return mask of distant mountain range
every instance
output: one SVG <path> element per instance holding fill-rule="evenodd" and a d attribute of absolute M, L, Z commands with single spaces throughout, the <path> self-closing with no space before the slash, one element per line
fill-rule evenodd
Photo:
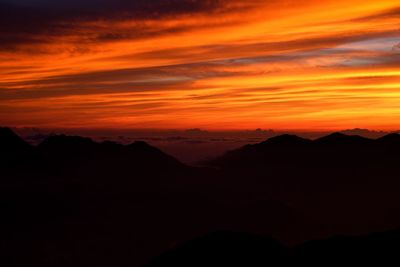
<path fill-rule="evenodd" d="M 243 167 L 246 165 L 258 165 L 267 168 L 272 167 L 277 161 L 283 164 L 299 164 L 306 165 L 310 164 L 323 163 L 329 164 L 330 162 L 322 162 L 322 160 L 327 160 L 344 163 L 352 163 L 356 161 L 366 163 L 371 160 L 375 164 L 381 164 L 386 162 L 385 157 L 389 162 L 399 157 L 397 150 L 400 146 L 400 135 L 396 133 L 388 134 L 377 139 L 371 139 L 355 135 L 346 135 L 342 133 L 335 133 L 313 140 L 302 138 L 295 135 L 282 135 L 271 138 L 259 144 L 247 145 L 239 149 L 227 152 L 226 154 L 216 159 L 209 161 L 208 164 L 213 166 L 235 168 Z"/>
<path fill-rule="evenodd" d="M 112 141 L 127 145 L 137 140 L 142 140 L 160 149 L 184 163 L 192 165 L 202 161 L 211 159 L 221 155 L 227 151 L 232 150 L 247 144 L 259 143 L 268 138 L 286 134 L 290 134 L 313 140 L 329 134 L 329 132 L 319 131 L 295 131 L 289 132 L 259 129 L 253 130 L 229 131 L 205 131 L 200 129 L 178 130 L 160 130 L 156 131 L 132 130 L 107 130 L 103 129 L 91 130 L 75 130 L 24 128 L 12 128 L 12 130 L 22 137 L 26 141 L 34 145 L 39 144 L 48 137 L 62 133 L 74 136 L 88 136 L 97 142 Z M 393 132 L 377 131 L 372 130 L 355 128 L 339 132 L 349 135 L 359 135 L 364 137 L 376 139 Z"/>
<path fill-rule="evenodd" d="M 287 245 L 301 244 L 306 241 L 341 235 L 358 235 L 400 228 L 399 162 L 400 136 L 392 133 L 376 139 L 337 133 L 313 140 L 291 135 L 279 135 L 257 144 L 247 145 L 204 163 L 202 167 L 188 166 L 145 142 L 136 142 L 126 145 L 108 141 L 98 142 L 78 136 L 50 135 L 36 146 L 30 145 L 8 128 L 0 128 L 0 210 L 4 219 L 0 222 L 0 261 L 5 266 L 142 266 L 150 261 L 155 266 L 182 259 L 194 266 L 193 257 L 204 257 L 196 262 L 206 263 L 210 256 L 205 254 L 198 255 L 197 241 L 188 247 L 184 241 L 206 235 L 201 245 L 211 249 L 219 247 L 227 242 L 229 249 L 221 252 L 226 254 L 233 250 L 235 255 L 246 261 L 249 257 L 264 258 L 265 248 L 278 253 L 288 253 Z M 346 238 L 337 243 L 335 239 L 295 247 L 301 257 L 314 253 L 341 260 L 344 254 L 333 255 L 330 248 L 358 246 L 364 247 L 368 253 L 381 239 Z M 206 233 L 221 233 L 250 233 L 249 236 L 210 236 Z M 177 244 L 183 244 L 171 256 L 168 251 Z M 388 232 L 384 238 L 397 238 L 396 232 Z M 275 239 L 265 240 L 259 236 L 271 236 Z M 391 243 L 389 249 L 398 247 Z"/>

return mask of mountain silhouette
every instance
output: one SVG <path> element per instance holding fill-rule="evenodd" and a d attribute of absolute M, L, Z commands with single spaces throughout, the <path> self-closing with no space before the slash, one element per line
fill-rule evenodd
<path fill-rule="evenodd" d="M 353 129 L 349 129 L 341 131 L 341 133 L 348 135 L 357 135 L 375 139 L 379 138 L 388 134 L 390 132 L 382 131 L 371 130 L 359 128 L 355 128 Z"/>
<path fill-rule="evenodd" d="M 178 266 L 176 267 L 191 266 L 272 266 L 283 266 L 284 261 L 287 257 L 287 249 L 277 241 L 269 237 L 253 235 L 244 233 L 224 232 L 214 232 L 193 240 L 189 240 L 170 251 L 156 258 L 146 266 L 151 267 Z"/>
<path fill-rule="evenodd" d="M 9 154 L 17 155 L 19 153 L 26 153 L 31 147 L 30 145 L 17 135 L 9 128 L 5 127 L 0 127 L 0 150 L 1 154 L 0 154 L 2 157 L 6 157 L 10 156 Z"/>
<path fill-rule="evenodd" d="M 9 149 L 9 150 L 13 149 L 17 149 L 29 147 L 28 143 L 27 143 L 21 138 L 13 132 L 10 128 L 6 127 L 0 127 L 0 145 L 2 149 Z"/>
<path fill-rule="evenodd" d="M 336 134 L 314 140 L 288 135 L 274 137 L 258 144 L 247 145 L 208 162 L 209 166 L 201 167 L 188 166 L 149 144 L 139 141 L 124 145 L 109 141 L 99 142 L 81 136 L 50 135 L 37 146 L 31 146 L 7 128 L 0 130 L 0 145 L 3 157 L 0 184 L 0 208 L 3 218 L 0 224 L 0 262 L 7 266 L 142 266 L 150 261 L 153 266 L 164 266 L 166 262 L 177 265 L 206 265 L 245 262 L 250 266 L 260 263 L 279 264 L 289 259 L 312 261 L 313 250 L 327 248 L 319 254 L 342 259 L 342 254 L 330 254 L 336 245 L 345 247 L 353 242 L 351 238 L 330 240 L 329 237 L 340 235 L 358 235 L 400 228 L 400 204 L 398 171 L 400 135 L 392 134 L 376 139 Z M 393 244 L 379 243 L 381 239 L 369 238 L 354 244 L 362 248 L 363 244 L 380 244 L 390 250 Z M 383 236 L 397 238 L 395 232 Z M 168 252 L 172 245 L 176 249 L 172 254 Z M 277 256 L 283 251 L 285 260 Z M 199 240 L 194 238 L 204 236 Z"/>
<path fill-rule="evenodd" d="M 376 140 L 379 142 L 384 143 L 388 145 L 396 145 L 400 144 L 400 134 L 396 133 L 392 133 L 384 136 Z"/>
<path fill-rule="evenodd" d="M 131 160 L 146 162 L 152 161 L 148 163 L 170 164 L 181 165 L 177 160 L 170 156 L 142 141 L 138 141 L 128 145 L 122 145 L 114 142 L 108 141 L 100 143 L 95 142 L 91 139 L 77 136 L 55 135 L 47 138 L 38 145 L 38 150 L 50 157 L 60 157 L 64 159 L 66 158 L 70 160 L 85 159 L 98 160 L 106 158 L 114 161 L 118 163 L 115 159 L 121 160 L 123 158 Z"/>
<path fill-rule="evenodd" d="M 348 135 L 341 133 L 334 133 L 327 136 L 322 137 L 314 141 L 315 144 L 320 145 L 327 145 L 331 146 L 340 145 L 340 146 L 347 145 L 355 145 L 366 144 L 372 141 L 373 140 L 357 135 Z"/>
<path fill-rule="evenodd" d="M 299 137 L 295 135 L 284 134 L 279 136 L 269 138 L 269 139 L 261 143 L 260 145 L 265 146 L 271 146 L 290 147 L 296 147 L 301 146 L 308 145 L 311 141 L 307 139 Z"/>
<path fill-rule="evenodd" d="M 75 136 L 57 135 L 53 135 L 44 140 L 35 148 L 42 157 L 44 162 L 47 162 L 45 172 L 47 177 L 56 174 L 57 178 L 62 178 L 61 182 L 99 186 L 133 186 L 151 185 L 157 178 L 157 183 L 163 182 L 161 175 L 165 173 L 171 173 L 184 172 L 187 168 L 174 158 L 164 153 L 158 149 L 142 141 L 132 143 L 128 145 L 124 145 L 109 141 L 98 143 L 89 138 Z M 115 181 L 111 181 L 109 177 L 114 177 Z"/>
<path fill-rule="evenodd" d="M 33 152 L 31 146 L 21 138 L 13 132 L 10 128 L 4 127 L 0 127 L 0 167 L 2 167 L 3 171 L 7 171 L 11 164 L 15 167 L 14 163 L 19 162 L 25 162 L 29 159 Z"/>
<path fill-rule="evenodd" d="M 338 236 L 326 239 L 316 240 L 310 241 L 300 245 L 290 248 L 290 254 L 292 262 L 305 263 L 312 266 L 319 265 L 344 265 L 348 264 L 357 265 L 361 264 L 366 265 L 371 264 L 383 266 L 388 266 L 400 263 L 398 256 L 398 252 L 400 248 L 400 231 L 394 231 L 380 232 L 359 236 Z"/>
<path fill-rule="evenodd" d="M 400 198 L 395 188 L 399 188 L 398 170 L 400 137 L 396 134 L 391 134 L 378 139 L 372 139 L 336 133 L 316 140 L 304 140 L 291 136 L 276 137 L 261 143 L 247 146 L 228 152 L 224 155 L 207 163 L 211 166 L 218 168 L 237 188 L 241 187 L 251 191 L 262 188 L 264 193 L 284 203 L 290 203 L 292 208 L 325 225 L 314 228 L 322 231 L 317 236 L 328 236 L 335 233 L 367 233 L 371 231 L 395 228 L 399 226 L 400 218 L 397 214 L 400 209 Z"/>
<path fill-rule="evenodd" d="M 389 134 L 376 140 L 354 135 L 347 135 L 340 133 L 334 133 L 315 140 L 306 139 L 292 135 L 284 135 L 271 138 L 258 144 L 250 145 L 231 151 L 220 157 L 205 163 L 211 166 L 233 168 L 239 168 L 249 166 L 275 167 L 277 163 L 288 165 L 287 164 L 305 165 L 330 164 L 339 162 L 342 164 L 358 162 L 364 164 L 369 161 L 384 162 L 385 155 L 381 155 L 382 151 L 390 147 L 396 147 L 400 145 L 400 134 Z M 389 159 L 395 155 L 388 155 Z"/>
<path fill-rule="evenodd" d="M 363 264 L 375 264 L 381 266 L 387 266 L 400 263 L 398 256 L 398 251 L 400 248 L 400 231 L 390 231 L 362 236 L 339 236 L 327 239 L 311 241 L 300 245 L 290 247 L 282 245 L 277 241 L 264 236 L 259 236 L 241 233 L 225 232 L 212 233 L 192 240 L 187 241 L 171 250 L 157 257 L 147 266 L 152 267 L 177 266 L 247 266 L 251 267 L 258 266 L 287 266 L 298 265 L 315 266 L 326 265 L 330 266 L 352 264 L 356 265 Z"/>
<path fill-rule="evenodd" d="M 82 137 L 78 136 L 54 135 L 51 136 L 46 138 L 40 143 L 38 147 L 41 149 L 48 150 L 78 150 L 77 152 L 81 152 L 79 150 L 86 149 L 93 149 L 93 147 L 97 144 L 89 138 Z M 59 151 L 62 152 L 64 151 Z"/>
<path fill-rule="evenodd" d="M 143 264 L 173 243 L 212 231 L 225 230 L 239 231 L 249 229 L 270 234 L 287 235 L 289 225 L 294 222 L 302 222 L 303 218 L 288 206 L 265 195 L 255 195 L 245 191 L 229 190 L 229 181 L 211 169 L 186 166 L 170 156 L 144 142 L 135 142 L 129 145 L 123 145 L 112 142 L 97 143 L 90 139 L 77 136 L 55 135 L 49 137 L 36 147 L 31 147 L 36 152 L 31 156 L 35 166 L 18 160 L 2 187 L 2 201 L 0 206 L 6 219 L 2 223 L 2 242 L 5 246 L 1 260 L 15 266 L 87 266 L 91 264 L 97 266 L 113 266 L 124 265 L 130 261 L 135 266 Z M 51 260 L 45 256 L 48 250 L 52 251 Z M 31 255 L 24 258 L 17 255 Z M 292 226 L 295 232 L 298 226 Z M 25 229 L 22 234 L 18 229 Z"/>

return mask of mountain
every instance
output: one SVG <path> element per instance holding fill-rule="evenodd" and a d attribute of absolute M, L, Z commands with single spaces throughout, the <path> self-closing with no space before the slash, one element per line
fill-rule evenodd
<path fill-rule="evenodd" d="M 5 127 L 0 127 L 0 151 L 2 151 L 2 154 L 7 153 L 11 153 L 16 154 L 30 149 L 30 145 L 17 135 L 9 128 Z"/>
<path fill-rule="evenodd" d="M 341 131 L 340 132 L 347 135 L 357 135 L 369 138 L 376 139 L 384 136 L 388 134 L 389 134 L 389 132 L 381 131 L 376 131 L 367 129 L 355 128 L 353 129 L 349 129 Z"/>
<path fill-rule="evenodd" d="M 85 149 L 93 149 L 94 146 L 95 148 L 96 143 L 89 138 L 88 138 L 77 136 L 55 135 L 46 138 L 40 143 L 38 147 L 41 149 L 46 150 L 58 151 L 63 152 L 68 151 L 79 150 L 76 152 L 80 152 L 80 150 Z"/>
<path fill-rule="evenodd" d="M 142 266 L 151 259 L 179 243 L 212 232 L 198 242 L 183 243 L 172 257 L 166 256 L 169 263 L 185 252 L 190 254 L 182 264 L 194 264 L 193 257 L 214 257 L 217 249 L 222 247 L 220 261 L 225 261 L 228 256 L 234 256 L 227 262 L 245 262 L 249 256 L 256 262 L 270 263 L 283 247 L 279 244 L 292 245 L 312 240 L 347 234 L 362 234 L 400 228 L 400 204 L 398 170 L 400 140 L 398 135 L 389 135 L 375 140 L 339 134 L 335 134 L 315 140 L 304 139 L 293 135 L 276 136 L 258 144 L 245 146 L 209 163 L 213 167 L 194 167 L 185 165 L 151 145 L 140 141 L 125 145 L 109 141 L 101 142 L 78 136 L 51 135 L 37 146 L 30 146 L 9 130 L 2 130 L 2 145 L 8 149 L 7 155 L 14 153 L 18 157 L 8 158 L 11 164 L 1 170 L 0 191 L 0 210 L 4 218 L 0 223 L 0 263 L 7 266 Z M 249 235 L 229 236 L 238 232 L 249 232 Z M 153 263 L 162 264 L 166 258 L 162 256 Z M 275 253 L 264 255 L 266 247 Z M 298 248 L 302 255 L 306 255 L 305 248 Z M 265 236 L 272 236 L 277 242 Z M 259 245 L 263 251 L 257 250 Z"/>
<path fill-rule="evenodd" d="M 399 135 L 391 134 L 375 140 L 357 136 L 350 136 L 339 133 L 335 133 L 316 140 L 306 140 L 292 136 L 285 136 L 275 137 L 258 144 L 245 146 L 236 150 L 228 152 L 223 156 L 209 162 L 209 166 L 216 168 L 227 177 L 232 187 L 255 192 L 261 191 L 265 194 L 284 203 L 290 203 L 291 207 L 319 224 L 315 229 L 314 236 L 328 236 L 335 233 L 365 233 L 400 227 L 400 196 L 397 189 L 400 185 L 398 177 L 398 169 L 400 141 Z"/>
<path fill-rule="evenodd" d="M 146 266 L 151 267 L 178 266 L 247 266 L 251 267 L 260 266 L 290 266 L 295 265 L 318 266 L 324 265 L 333 266 L 351 264 L 358 265 L 363 264 L 375 264 L 381 266 L 389 266 L 400 263 L 398 256 L 398 251 L 400 248 L 400 231 L 391 231 L 361 236 L 339 236 L 332 238 L 307 242 L 298 246 L 290 247 L 284 246 L 277 241 L 264 236 L 259 236 L 241 233 L 221 232 L 209 234 L 183 243 L 156 258 Z"/>
<path fill-rule="evenodd" d="M 225 232 L 214 232 L 198 238 L 184 242 L 170 251 L 159 256 L 147 265 L 149 267 L 158 267 L 171 266 L 182 267 L 191 266 L 195 267 L 208 266 L 269 266 L 273 263 L 273 266 L 282 266 L 283 261 L 287 256 L 287 248 L 274 239 L 265 236 L 261 236 L 243 233 Z"/>
<path fill-rule="evenodd" d="M 384 136 L 376 140 L 379 142 L 388 145 L 399 145 L 400 143 L 400 134 L 396 133 L 392 133 Z"/>
<path fill-rule="evenodd" d="M 17 135 L 9 128 L 5 127 L 0 127 L 0 167 L 8 168 L 11 163 L 11 165 L 16 161 L 27 161 L 32 154 L 33 149 L 30 145 Z"/>
<path fill-rule="evenodd" d="M 34 157 L 36 168 L 28 167 L 27 163 L 17 161 L 5 184 L 0 187 L 0 209 L 5 219 L 0 222 L 0 239 L 2 246 L 0 262 L 8 266 L 121 266 L 129 264 L 133 266 L 140 266 L 175 243 L 209 232 L 221 230 L 244 231 L 249 230 L 257 232 L 287 237 L 299 231 L 297 224 L 304 225 L 304 218 L 289 206 L 267 196 L 241 190 L 231 190 L 229 180 L 212 169 L 186 166 L 158 149 L 140 141 L 127 145 L 122 145 L 112 142 L 97 143 L 90 139 L 77 136 L 54 135 L 49 137 L 36 147 L 31 148 L 35 151 Z"/>
<path fill-rule="evenodd" d="M 269 164 L 278 165 L 287 161 L 295 161 L 303 151 L 307 149 L 312 141 L 293 135 L 286 134 L 279 136 L 273 137 L 259 144 L 246 145 L 236 150 L 229 151 L 223 156 L 204 163 L 204 165 L 223 168 L 227 169 L 248 168 L 256 166 Z"/>
<path fill-rule="evenodd" d="M 37 146 L 37 150 L 43 158 L 46 166 L 44 172 L 48 179 L 55 181 L 53 177 L 60 183 L 72 184 L 97 187 L 120 187 L 120 189 L 131 190 L 146 187 L 150 190 L 160 187 L 171 187 L 175 186 L 182 181 L 185 173 L 191 172 L 191 168 L 181 163 L 173 157 L 166 154 L 160 150 L 144 142 L 140 141 L 134 142 L 128 145 L 124 145 L 109 141 L 101 142 L 96 142 L 89 138 L 77 136 L 54 135 L 47 138 Z"/>
<path fill-rule="evenodd" d="M 169 164 L 179 166 L 184 166 L 177 161 L 177 160 L 170 156 L 142 141 L 138 141 L 128 145 L 122 145 L 114 142 L 108 141 L 100 143 L 94 142 L 92 139 L 78 136 L 54 135 L 47 138 L 38 145 L 38 150 L 50 157 L 56 157 L 63 160 L 89 160 L 93 161 L 106 159 L 118 165 L 124 165 L 127 161 L 131 161 L 130 164 L 141 164 L 146 163 L 167 165 Z"/>
<path fill-rule="evenodd" d="M 276 136 L 277 137 L 272 137 L 265 141 L 260 144 L 261 145 L 265 147 L 273 147 L 271 146 L 278 147 L 299 147 L 304 146 L 310 144 L 311 141 L 308 139 L 302 138 L 295 135 L 285 134 L 284 135 Z"/>
<path fill-rule="evenodd" d="M 341 145 L 339 146 L 350 145 L 363 145 L 371 142 L 373 140 L 357 135 L 348 135 L 341 133 L 332 133 L 332 134 L 325 136 L 315 140 L 314 143 L 318 145 L 336 146 Z"/>
<path fill-rule="evenodd" d="M 371 139 L 355 135 L 346 135 L 342 133 L 334 133 L 315 140 L 306 139 L 293 135 L 283 135 L 271 138 L 258 144 L 250 145 L 228 152 L 224 155 L 208 162 L 208 165 L 224 168 L 240 168 L 254 166 L 269 168 L 273 168 L 277 165 L 288 165 L 292 164 L 305 166 L 309 165 L 324 164 L 331 164 L 341 162 L 341 164 L 354 163 L 360 163 L 364 164 L 368 161 L 377 163 L 384 160 L 385 155 L 380 154 L 389 147 L 396 147 L 400 145 L 400 134 L 390 134 L 377 139 Z M 390 155 L 391 158 L 396 155 Z"/>
<path fill-rule="evenodd" d="M 292 261 L 306 263 L 312 266 L 324 264 L 329 265 L 342 265 L 346 264 L 359 265 L 359 264 L 366 265 L 371 264 L 383 266 L 389 266 L 393 264 L 399 264 L 398 252 L 400 248 L 400 230 L 391 230 L 393 231 L 378 232 L 366 235 L 356 236 L 337 236 L 326 239 L 316 240 L 309 241 L 290 249 Z"/>

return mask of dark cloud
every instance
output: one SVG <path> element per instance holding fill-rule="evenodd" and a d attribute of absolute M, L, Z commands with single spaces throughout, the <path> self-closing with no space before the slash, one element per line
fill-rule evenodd
<path fill-rule="evenodd" d="M 237 72 L 219 71 L 216 67 L 221 63 L 215 62 L 204 62 L 200 63 L 194 63 L 170 65 L 157 67 L 141 68 L 133 68 L 88 72 L 54 76 L 35 80 L 12 82 L 0 82 L 0 99 L 23 99 L 66 96 L 71 95 L 83 95 L 103 93 L 120 93 L 133 92 L 160 91 L 180 88 L 184 85 L 188 88 L 193 81 L 208 77 L 223 77 L 237 74 Z M 25 87 L 25 90 L 19 90 L 20 87 Z M 2 90 L 1 88 L 8 88 Z"/>
<path fill-rule="evenodd" d="M 87 41 L 99 40 L 104 41 L 132 38 L 158 34 L 162 34 L 159 29 L 147 29 L 140 21 L 152 19 L 159 20 L 171 17 L 201 13 L 214 13 L 223 10 L 225 0 L 137 0 L 133 1 L 123 0 L 106 1 L 102 0 L 92 0 L 80 1 L 76 0 L 48 1 L 43 0 L 33 1 L 4 1 L 0 2 L 0 49 L 16 49 L 18 45 L 51 42 L 53 38 L 65 35 L 79 35 L 84 36 L 91 31 L 95 36 L 87 35 Z M 129 20 L 138 21 L 129 32 L 120 32 L 115 29 L 109 29 L 98 26 L 82 26 L 83 22 Z M 174 28 L 166 31 L 179 31 Z"/>
<path fill-rule="evenodd" d="M 8 17 L 13 17 L 16 15 L 28 15 L 28 17 L 34 17 L 45 16 L 45 19 L 61 20 L 70 19 L 87 20 L 117 18 L 156 19 L 165 17 L 186 14 L 191 14 L 201 12 L 208 12 L 217 10 L 223 6 L 223 0 L 130 0 L 115 0 L 111 1 L 101 0 L 76 0 L 42 1 L 18 1 L 18 5 L 16 1 L 0 2 L 1 11 L 2 15 L 8 15 Z"/>

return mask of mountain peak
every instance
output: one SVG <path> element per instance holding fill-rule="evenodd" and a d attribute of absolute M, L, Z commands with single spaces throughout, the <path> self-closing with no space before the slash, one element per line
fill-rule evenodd
<path fill-rule="evenodd" d="M 77 136 L 57 135 L 52 135 L 41 142 L 39 145 L 40 148 L 49 149 L 57 149 L 62 148 L 67 149 L 82 148 L 94 146 L 96 144 L 92 139 L 84 137 Z"/>
<path fill-rule="evenodd" d="M 386 142 L 400 142 L 400 134 L 398 133 L 392 133 L 388 134 L 376 140 L 383 142 L 381 141 Z"/>
<path fill-rule="evenodd" d="M 362 142 L 366 142 L 371 141 L 370 139 L 357 135 L 348 135 L 338 132 L 325 136 L 320 138 L 314 141 L 317 143 L 324 144 L 356 144 Z"/>
<path fill-rule="evenodd" d="M 153 152 L 162 153 L 158 148 L 151 146 L 151 145 L 144 141 L 135 141 L 127 146 L 129 149 L 134 150 L 138 152 L 138 151 L 145 152 Z"/>
<path fill-rule="evenodd" d="M 149 265 L 149 267 L 164 266 L 216 266 L 220 265 L 229 266 L 263 266 L 276 265 L 277 262 L 282 262 L 281 257 L 285 254 L 286 248 L 278 241 L 272 238 L 264 236 L 259 236 L 245 233 L 225 232 L 215 232 L 185 242 L 177 246 L 172 250 L 154 259 Z"/>
<path fill-rule="evenodd" d="M 311 140 L 300 137 L 296 135 L 286 134 L 282 135 L 280 135 L 278 136 L 272 137 L 260 144 L 267 145 L 288 145 L 286 146 L 300 145 L 307 144 L 311 142 Z"/>
<path fill-rule="evenodd" d="M 127 146 L 127 147 L 131 154 L 133 153 L 134 154 L 141 155 L 141 157 L 149 156 L 154 160 L 161 160 L 165 162 L 176 164 L 180 164 L 181 163 L 171 156 L 165 153 L 159 149 L 143 141 L 136 141 Z"/>
<path fill-rule="evenodd" d="M 27 142 L 26 142 L 20 137 L 11 129 L 7 127 L 0 127 L 0 148 L 5 149 L 17 149 L 26 148 L 30 146 Z"/>
<path fill-rule="evenodd" d="M 128 146 L 137 147 L 148 148 L 153 147 L 146 142 L 144 141 L 136 141 L 132 143 Z"/>
<path fill-rule="evenodd" d="M 0 138 L 15 139 L 19 139 L 19 137 L 16 133 L 15 134 L 13 130 L 8 127 L 0 127 Z"/>

